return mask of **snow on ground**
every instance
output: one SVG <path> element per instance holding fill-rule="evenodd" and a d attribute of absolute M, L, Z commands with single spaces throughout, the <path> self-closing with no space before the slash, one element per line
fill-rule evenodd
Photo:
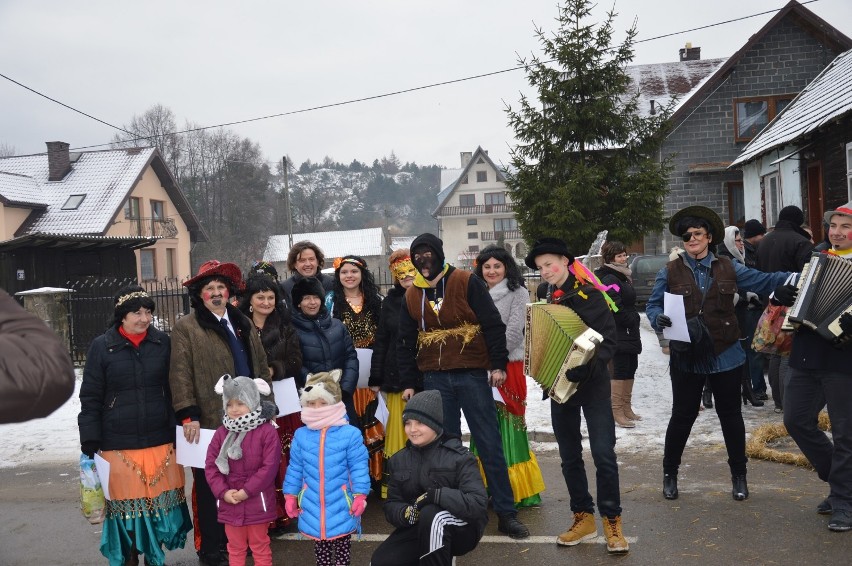
<path fill-rule="evenodd" d="M 643 347 L 634 388 L 633 407 L 643 418 L 634 429 L 616 428 L 617 442 L 616 450 L 620 454 L 643 451 L 662 453 L 665 433 L 671 409 L 671 392 L 667 356 L 662 353 L 656 336 L 643 313 L 641 331 Z M 49 417 L 18 424 L 0 425 L 0 468 L 49 463 L 76 464 L 80 455 L 77 418 L 80 408 L 78 393 L 82 371 L 78 370 L 78 379 L 75 393 L 68 402 Z M 540 387 L 529 378 L 528 385 L 527 425 L 530 432 L 552 433 L 549 408 L 550 402 L 541 400 Z M 695 424 L 688 446 L 721 446 L 723 441 L 718 419 L 713 410 L 702 410 Z M 769 422 L 781 422 L 781 415 L 773 412 L 773 402 L 769 401 L 762 407 L 755 408 L 750 405 L 743 408 L 746 430 L 750 431 L 761 424 Z M 533 442 L 533 449 L 537 452 L 557 449 L 555 442 Z M 462 423 L 463 430 L 467 432 L 466 424 Z"/>

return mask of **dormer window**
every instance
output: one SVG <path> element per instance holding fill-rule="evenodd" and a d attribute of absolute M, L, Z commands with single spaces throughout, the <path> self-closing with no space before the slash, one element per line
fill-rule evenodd
<path fill-rule="evenodd" d="M 60 210 L 76 210 L 84 200 L 86 196 L 85 194 L 70 195 L 62 206 Z"/>

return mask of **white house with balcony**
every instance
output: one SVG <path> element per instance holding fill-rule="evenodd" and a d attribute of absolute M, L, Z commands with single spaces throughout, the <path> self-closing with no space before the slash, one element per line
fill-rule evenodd
<path fill-rule="evenodd" d="M 438 220 L 439 236 L 443 241 L 446 260 L 457 267 L 470 268 L 477 254 L 489 244 L 501 244 L 517 258 L 523 258 L 527 253 L 514 213 L 514 206 L 510 198 L 504 173 L 488 156 L 488 152 L 479 147 L 473 152 L 461 152 L 461 168 L 442 170 L 441 189 L 438 195 L 438 204 L 432 215 Z"/>

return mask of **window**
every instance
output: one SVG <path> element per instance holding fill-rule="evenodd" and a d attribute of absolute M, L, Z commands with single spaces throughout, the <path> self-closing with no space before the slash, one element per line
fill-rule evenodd
<path fill-rule="evenodd" d="M 518 229 L 516 219 L 512 218 L 505 218 L 501 219 L 494 219 L 494 231 L 496 232 L 513 231 Z"/>
<path fill-rule="evenodd" d="M 470 194 L 466 195 L 460 195 L 459 198 L 460 206 L 465 207 L 470 207 L 475 206 L 475 195 Z"/>
<path fill-rule="evenodd" d="M 61 210 L 76 210 L 85 198 L 86 194 L 80 194 L 76 195 L 70 195 L 63 205 L 62 204 Z"/>
<path fill-rule="evenodd" d="M 477 253 L 481 250 L 480 249 L 479 245 L 472 245 L 468 246 L 468 251 L 473 253 Z"/>
<path fill-rule="evenodd" d="M 173 248 L 166 248 L 166 277 L 172 279 L 176 277 L 176 272 L 175 249 Z"/>
<path fill-rule="evenodd" d="M 758 97 L 735 99 L 734 103 L 735 125 L 735 141 L 740 142 L 749 140 L 756 136 L 767 124 L 791 102 L 795 95 L 790 95 Z"/>
<path fill-rule="evenodd" d="M 742 228 L 745 222 L 744 199 L 744 190 L 742 182 L 729 182 L 727 185 L 728 207 L 728 225 L 734 225 Z"/>
<path fill-rule="evenodd" d="M 498 193 L 486 193 L 484 196 L 486 205 L 505 204 L 506 202 L 506 195 L 503 191 Z"/>
<path fill-rule="evenodd" d="M 477 171 L 476 174 L 476 178 L 477 182 L 487 182 L 488 178 L 487 177 L 487 171 Z"/>
<path fill-rule="evenodd" d="M 852 200 L 852 142 L 846 144 L 846 156 L 847 178 L 848 197 L 851 202 Z"/>
<path fill-rule="evenodd" d="M 467 221 L 467 225 L 470 226 L 474 226 L 478 224 L 478 220 L 475 218 L 468 218 Z"/>
<path fill-rule="evenodd" d="M 478 237 L 478 233 L 476 232 L 468 232 L 467 235 L 468 239 L 477 239 Z"/>
<path fill-rule="evenodd" d="M 763 194 L 766 217 L 766 226 L 774 226 L 781 208 L 781 195 L 780 178 L 778 173 L 774 173 L 763 177 L 762 182 Z"/>
<path fill-rule="evenodd" d="M 125 204 L 124 210 L 124 214 L 125 218 L 132 219 L 137 219 L 141 217 L 140 212 L 140 199 L 136 197 L 130 197 Z"/>
<path fill-rule="evenodd" d="M 161 221 L 165 219 L 164 212 L 164 203 L 161 201 L 157 201 L 151 200 L 151 216 L 153 220 L 157 220 Z"/>
<path fill-rule="evenodd" d="M 156 279 L 155 258 L 155 250 L 149 249 L 140 250 L 140 256 L 141 278 L 144 280 L 151 280 Z"/>

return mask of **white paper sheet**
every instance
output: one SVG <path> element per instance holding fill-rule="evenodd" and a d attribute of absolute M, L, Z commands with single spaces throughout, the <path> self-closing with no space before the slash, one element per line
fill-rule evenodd
<path fill-rule="evenodd" d="M 176 462 L 180 465 L 204 469 L 208 447 L 216 430 L 200 428 L 200 439 L 198 443 L 190 443 L 186 441 L 183 433 L 182 426 L 178 425 L 176 428 Z"/>
<path fill-rule="evenodd" d="M 389 416 L 389 412 L 384 396 L 380 391 L 376 395 L 378 403 L 375 415 L 376 419 L 380 421 L 383 427 L 386 427 Z"/>
<path fill-rule="evenodd" d="M 663 329 L 663 337 L 670 340 L 676 340 L 684 342 L 691 342 L 686 324 L 685 311 L 683 296 L 666 292 L 664 295 L 664 308 L 663 312 L 672 320 L 672 326 L 668 328 Z"/>
<path fill-rule="evenodd" d="M 492 387 L 492 395 L 495 401 L 497 402 L 505 405 L 505 401 L 502 395 L 497 387 Z"/>
<path fill-rule="evenodd" d="M 356 348 L 359 364 L 359 377 L 357 387 L 360 388 L 365 388 L 369 387 L 369 381 L 371 362 L 373 351 L 372 349 L 360 348 Z"/>
<path fill-rule="evenodd" d="M 94 456 L 95 467 L 101 484 L 105 499 L 111 500 L 109 489 L 110 468 L 110 464 L 97 453 Z"/>
<path fill-rule="evenodd" d="M 287 378 L 282 380 L 272 382 L 272 388 L 276 403 L 279 409 L 278 417 L 294 413 L 299 412 L 301 409 L 298 392 L 295 383 L 295 379 L 291 378 Z"/>

